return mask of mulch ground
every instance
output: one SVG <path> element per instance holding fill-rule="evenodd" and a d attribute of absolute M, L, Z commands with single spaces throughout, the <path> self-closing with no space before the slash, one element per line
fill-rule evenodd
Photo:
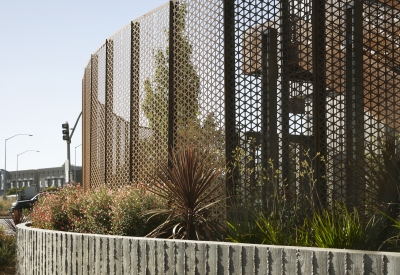
<path fill-rule="evenodd" d="M 13 266 L 0 267 L 0 275 L 15 275 L 16 273 L 16 269 L 15 265 L 11 265 Z"/>

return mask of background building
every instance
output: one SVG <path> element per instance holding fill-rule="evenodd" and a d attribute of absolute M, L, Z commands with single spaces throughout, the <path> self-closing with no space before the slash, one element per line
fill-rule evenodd
<path fill-rule="evenodd" d="M 16 171 L 7 171 L 7 190 L 14 187 L 32 186 L 36 186 L 38 191 L 41 191 L 45 188 L 51 186 L 62 187 L 65 183 L 65 170 L 64 165 L 60 167 L 45 168 L 39 169 L 35 169 Z M 82 167 L 78 166 L 71 166 L 72 176 L 75 182 L 82 182 Z M 4 169 L 0 170 L 1 181 L 0 192 L 0 196 L 3 196 L 4 192 L 3 178 L 4 176 Z"/>

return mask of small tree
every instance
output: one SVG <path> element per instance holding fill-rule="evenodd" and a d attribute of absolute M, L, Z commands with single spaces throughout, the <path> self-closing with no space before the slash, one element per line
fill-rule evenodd
<path fill-rule="evenodd" d="M 174 50 L 175 62 L 177 70 L 175 81 L 176 121 L 178 128 L 178 136 L 182 136 L 184 132 L 194 124 L 200 125 L 197 119 L 199 111 L 199 106 L 198 99 L 200 92 L 200 80 L 195 67 L 191 60 L 192 52 L 192 47 L 190 44 L 189 39 L 185 32 L 185 23 L 186 9 L 185 5 L 178 5 L 176 12 L 176 19 L 175 26 L 176 28 L 174 40 Z M 169 81 L 169 46 L 164 49 L 159 49 L 156 53 L 154 57 L 156 69 L 153 79 L 147 78 L 144 83 L 145 97 L 142 106 L 145 115 L 149 122 L 150 128 L 157 131 L 160 137 L 168 135 L 168 117 Z"/>

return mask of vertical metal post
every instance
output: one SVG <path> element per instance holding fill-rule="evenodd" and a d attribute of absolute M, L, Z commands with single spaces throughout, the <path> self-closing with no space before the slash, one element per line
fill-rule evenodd
<path fill-rule="evenodd" d="M 169 80 L 168 117 L 168 162 L 170 166 L 172 165 L 170 157 L 173 153 L 175 145 L 176 140 L 176 112 L 175 91 L 176 93 L 175 84 L 175 52 L 176 42 L 175 38 L 176 28 L 175 24 L 176 20 L 177 8 L 177 3 L 174 1 L 170 1 L 169 27 Z"/>
<path fill-rule="evenodd" d="M 91 115 L 92 106 L 91 105 L 91 93 L 92 95 L 91 88 L 92 84 L 91 81 L 92 63 L 93 55 L 91 55 L 90 66 L 90 70 L 87 66 L 86 68 L 83 86 L 84 88 L 83 102 L 82 103 L 83 109 L 82 118 L 83 116 L 82 129 L 83 136 L 82 151 L 82 181 L 81 183 L 85 191 L 90 187 L 90 182 L 91 160 L 91 152 L 90 148 L 91 140 L 91 135 L 92 135 L 90 126 L 92 118 Z M 90 87 L 88 84 L 90 80 Z"/>
<path fill-rule="evenodd" d="M 97 100 L 98 92 L 98 55 L 92 55 L 91 60 L 91 80 L 90 103 L 90 130 L 89 128 L 90 134 L 90 163 L 91 163 L 89 172 L 89 176 L 90 182 L 86 184 L 90 189 L 92 185 L 92 181 L 95 172 L 94 169 L 98 167 L 99 164 L 97 160 L 98 148 L 93 144 L 98 141 L 92 140 L 93 134 L 97 130 L 94 124 L 95 123 L 92 117 L 96 117 L 94 113 L 97 113 L 97 108 L 93 108 L 95 105 L 95 100 Z M 95 153 L 96 157 L 93 156 L 93 153 Z M 94 166 L 94 160 L 96 161 Z"/>
<path fill-rule="evenodd" d="M 326 83 L 326 33 L 325 20 L 326 22 L 325 8 L 326 0 L 312 0 L 312 48 L 313 58 L 312 62 L 313 68 L 313 133 L 314 139 L 312 152 L 315 156 L 318 152 L 322 156 L 326 156 L 327 150 L 327 142 L 326 101 L 327 94 Z M 327 202 L 327 192 L 326 169 L 325 164 L 320 158 L 316 158 L 313 164 L 315 172 L 315 177 L 317 186 L 314 186 L 314 202 L 318 202 L 318 206 L 325 207 Z"/>
<path fill-rule="evenodd" d="M 6 161 L 6 145 L 7 139 L 5 139 L 5 152 L 4 150 L 5 158 L 4 166 L 3 181 L 3 191 L 4 191 L 3 195 L 3 199 L 6 199 L 7 185 L 7 178 Z"/>
<path fill-rule="evenodd" d="M 71 139 L 67 140 L 67 152 L 68 168 L 68 179 L 70 183 L 71 181 L 71 168 L 70 153 L 70 140 Z"/>
<path fill-rule="evenodd" d="M 355 0 L 346 7 L 345 16 L 345 36 L 346 40 L 345 51 L 345 85 L 346 109 L 345 113 L 346 127 L 346 159 L 347 181 L 347 191 L 349 206 L 357 206 L 361 204 L 364 194 L 364 189 L 362 177 L 356 173 L 354 163 L 361 163 L 364 155 L 364 105 L 363 82 L 363 8 L 361 0 Z"/>
<path fill-rule="evenodd" d="M 138 165 L 137 161 L 138 160 L 134 161 L 134 156 L 137 155 L 139 143 L 139 98 L 140 58 L 140 22 L 131 22 L 131 41 L 130 82 L 130 152 L 129 177 L 131 183 L 137 183 L 138 179 Z"/>
<path fill-rule="evenodd" d="M 17 155 L 17 161 L 16 176 L 16 189 L 18 190 L 19 189 L 18 178 L 18 156 L 20 155 Z M 18 197 L 17 195 L 17 199 L 18 201 Z"/>
<path fill-rule="evenodd" d="M 230 197 L 237 195 L 237 191 L 235 185 L 234 158 L 233 154 L 236 147 L 236 124 L 235 87 L 236 89 L 235 80 L 235 45 L 236 47 L 235 38 L 235 0 L 224 0 L 223 5 L 224 35 L 224 74 L 225 94 L 224 98 L 225 106 L 225 143 L 226 165 L 228 172 L 226 176 L 226 188 L 227 196 Z"/>
<path fill-rule="evenodd" d="M 74 170 L 73 168 L 74 174 L 74 178 L 73 179 L 75 183 L 76 181 L 76 148 L 80 147 L 82 144 L 81 144 L 75 147 L 75 155 Z"/>
<path fill-rule="evenodd" d="M 88 69 L 86 67 L 85 70 L 84 77 L 82 80 L 82 122 L 81 126 L 82 136 L 82 151 L 86 144 L 86 135 L 88 134 L 85 129 L 86 121 L 88 118 L 86 108 L 87 107 L 86 103 L 87 95 L 87 91 L 86 82 Z M 85 173 L 84 168 L 87 164 L 83 153 L 82 155 L 82 159 L 81 180 L 81 184 L 84 188 L 83 184 L 85 177 Z M 75 154 L 75 167 L 76 165 L 76 152 Z M 74 180 L 76 180 L 76 175 L 74 175 Z"/>
<path fill-rule="evenodd" d="M 111 150 L 113 141 L 112 136 L 112 123 L 114 119 L 113 108 L 113 57 L 114 53 L 113 48 L 113 41 L 108 39 L 106 41 L 106 71 L 105 92 L 106 96 L 105 105 L 105 136 L 104 140 L 105 144 L 104 149 L 104 184 L 112 184 L 112 171 L 113 167 L 112 154 L 110 157 L 108 153 Z M 106 177 L 109 176 L 109 178 Z"/>
<path fill-rule="evenodd" d="M 293 60 L 290 60 L 290 30 L 291 32 L 290 23 L 290 9 L 289 0 L 281 0 L 280 28 L 281 34 L 281 62 L 282 66 L 281 73 L 281 85 L 280 89 L 281 101 L 281 120 L 282 126 L 281 130 L 282 134 L 282 158 L 282 179 L 285 181 L 289 181 L 290 177 L 290 162 L 289 153 L 290 135 L 289 131 L 290 125 L 289 116 L 290 94 L 290 62 Z M 285 184 L 283 188 L 288 189 L 290 184 L 293 184 L 289 182 Z"/>
<path fill-rule="evenodd" d="M 272 173 L 268 163 L 270 158 L 273 161 L 274 169 L 277 169 L 278 165 L 278 152 L 277 115 L 277 87 L 278 73 L 277 50 L 277 39 L 278 33 L 276 29 L 272 28 L 268 28 L 262 35 L 262 51 L 261 55 L 262 59 L 261 84 L 261 140 L 262 144 L 261 151 L 263 173 Z M 271 187 L 264 184 L 262 188 L 262 198 L 263 208 L 266 209 L 268 202 L 268 197 L 272 191 Z"/>

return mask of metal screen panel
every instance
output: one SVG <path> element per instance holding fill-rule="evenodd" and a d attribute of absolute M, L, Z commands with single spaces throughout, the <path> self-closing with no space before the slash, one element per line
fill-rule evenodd
<path fill-rule="evenodd" d="M 133 121 L 137 121 L 138 124 L 135 129 L 136 135 L 136 149 L 133 153 L 132 161 L 133 169 L 133 181 L 139 183 L 145 183 L 149 181 L 149 175 L 153 172 L 156 165 L 167 161 L 168 157 L 168 115 L 169 93 L 169 53 L 168 49 L 169 41 L 169 20 L 170 10 L 169 3 L 148 14 L 136 20 L 136 34 L 140 36 L 134 55 L 139 55 L 139 69 L 138 76 L 134 77 L 135 83 L 138 87 L 138 92 L 137 101 L 131 104 L 138 105 L 138 109 L 135 113 Z"/>
<path fill-rule="evenodd" d="M 268 186 L 264 183 L 269 159 L 273 160 L 274 169 L 278 169 L 278 160 L 288 153 L 287 145 L 289 144 L 288 134 L 289 130 L 289 83 L 288 78 L 282 78 L 282 55 L 277 53 L 280 49 L 279 40 L 288 38 L 279 37 L 282 33 L 279 26 L 280 10 L 280 4 L 276 1 L 234 1 L 230 7 L 233 17 L 225 23 L 226 36 L 235 36 L 226 47 L 234 41 L 233 52 L 225 57 L 232 68 L 224 68 L 227 72 L 227 81 L 230 79 L 234 80 L 234 103 L 227 105 L 227 109 L 234 117 L 233 130 L 226 130 L 231 132 L 230 139 L 234 150 L 232 159 L 235 164 L 234 180 L 231 192 L 243 201 L 250 202 L 255 207 L 262 202 L 262 197 L 268 197 L 267 190 Z"/>
<path fill-rule="evenodd" d="M 399 51 L 399 8 L 397 1 L 268 1 L 235 1 L 234 9 L 235 39 L 235 119 L 236 147 L 243 152 L 239 163 L 243 168 L 235 183 L 235 189 L 243 198 L 267 203 L 269 195 L 262 178 L 264 173 L 270 174 L 268 161 L 272 159 L 275 168 L 279 169 L 281 196 L 298 201 L 304 199 L 327 206 L 336 200 L 360 207 L 365 202 L 368 185 L 368 171 L 359 171 L 370 154 L 380 155 L 385 140 L 396 138 L 399 102 L 395 92 L 399 79 L 398 63 Z M 309 163 L 313 171 L 304 178 L 304 161 Z M 226 31 L 231 27 L 225 26 Z"/>
<path fill-rule="evenodd" d="M 107 165 L 106 170 L 106 183 L 111 186 L 121 186 L 129 183 L 130 163 L 130 95 L 131 87 L 130 82 L 131 36 L 131 26 L 128 25 L 107 40 L 107 64 L 109 71 L 107 71 L 107 127 L 106 160 Z"/>
<path fill-rule="evenodd" d="M 224 131 L 225 125 L 224 102 L 223 26 L 223 2 L 214 0 L 200 0 L 196 1 L 180 1 L 172 4 L 171 23 L 170 29 L 171 35 L 170 53 L 173 59 L 170 68 L 173 79 L 170 83 L 170 92 L 174 93 L 170 97 L 173 101 L 170 107 L 169 135 L 170 133 L 170 152 L 188 145 L 210 154 L 210 162 L 216 162 L 224 166 L 225 158 L 225 136 Z M 224 215 L 224 199 L 221 205 L 214 207 L 218 214 Z M 218 191 L 225 195 L 224 184 L 224 178 L 221 177 L 217 182 L 222 187 Z"/>
<path fill-rule="evenodd" d="M 190 144 L 198 146 L 224 156 L 224 137 L 223 133 L 224 125 L 223 97 L 224 93 L 223 62 L 223 40 L 222 1 L 180 1 L 174 5 L 172 28 L 173 32 L 173 47 L 174 103 L 175 116 L 172 124 L 175 128 L 176 142 L 175 146 L 182 144 Z"/>
<path fill-rule="evenodd" d="M 84 178 L 91 187 L 107 184 L 113 186 L 147 182 L 156 164 L 168 161 L 168 154 L 187 143 L 213 152 L 218 161 L 226 161 L 229 170 L 226 177 L 227 193 L 241 200 L 250 202 L 256 207 L 268 207 L 270 198 L 277 186 L 280 197 L 288 201 L 304 202 L 311 201 L 314 205 L 329 206 L 336 200 L 352 206 L 364 206 L 368 198 L 368 190 L 372 188 L 371 173 L 382 168 L 382 155 L 389 146 L 393 154 L 397 154 L 400 106 L 397 90 L 400 83 L 400 3 L 396 0 L 353 1 L 291 0 L 270 1 L 252 0 L 186 0 L 171 2 L 137 19 L 111 37 L 93 56 L 84 76 Z M 381 160 L 374 163 L 369 157 L 374 154 Z"/>
<path fill-rule="evenodd" d="M 90 188 L 100 186 L 105 183 L 105 102 L 106 104 L 105 95 L 105 89 L 106 81 L 105 77 L 106 63 L 106 47 L 104 44 L 92 57 L 92 95 L 91 99 L 92 103 L 91 114 L 91 142 L 90 147 L 91 159 L 90 174 L 91 172 Z"/>

